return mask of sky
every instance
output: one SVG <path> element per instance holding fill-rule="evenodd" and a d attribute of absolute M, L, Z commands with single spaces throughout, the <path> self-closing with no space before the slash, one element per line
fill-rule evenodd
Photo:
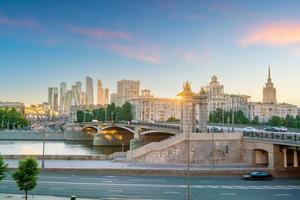
<path fill-rule="evenodd" d="M 194 92 L 200 91 L 200 87 L 209 83 L 212 76 L 217 75 L 220 81 L 225 87 L 225 92 L 250 95 L 252 101 L 262 101 L 262 89 L 267 79 L 268 66 L 270 65 L 273 83 L 277 89 L 277 101 L 300 105 L 300 0 L 278 0 L 224 1 L 212 0 L 208 1 L 168 0 L 55 0 L 48 1 L 18 0 L 0 0 L 0 101 L 19 101 L 28 104 L 36 104 L 47 101 L 47 88 L 57 86 L 64 80 L 70 88 L 75 81 L 85 82 L 85 76 L 94 78 L 94 89 L 96 93 L 96 79 L 102 79 L 104 87 L 110 88 L 111 92 L 116 92 L 116 82 L 121 79 L 140 80 L 142 89 L 151 89 L 153 94 L 160 97 L 175 97 L 180 91 L 185 80 L 191 81 Z"/>

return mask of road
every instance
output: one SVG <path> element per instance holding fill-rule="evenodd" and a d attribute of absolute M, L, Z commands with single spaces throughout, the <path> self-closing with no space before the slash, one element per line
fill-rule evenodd
<path fill-rule="evenodd" d="M 150 200 L 181 200 L 185 199 L 186 185 L 186 177 L 180 177 L 134 176 L 110 176 L 57 173 L 40 173 L 39 182 L 37 187 L 31 194 L 66 196 L 75 195 L 80 198 L 86 198 L 107 200 L 112 199 L 116 200 L 127 199 L 135 200 L 139 199 Z M 282 200 L 298 200 L 300 195 L 300 179 L 291 179 L 277 178 L 271 181 L 246 181 L 242 180 L 238 177 L 193 177 L 191 180 L 191 191 L 193 200 L 253 200 Z M 16 188 L 15 183 L 9 174 L 0 184 L 0 193 L 23 193 Z"/>

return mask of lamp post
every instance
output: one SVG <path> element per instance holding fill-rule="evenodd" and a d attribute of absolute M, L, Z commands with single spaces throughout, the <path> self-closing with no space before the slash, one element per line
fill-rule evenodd
<path fill-rule="evenodd" d="M 4 126 L 4 119 L 5 115 L 3 115 L 2 118 L 2 125 L 1 127 L 3 130 Z"/>
<path fill-rule="evenodd" d="M 187 136 L 187 185 L 186 200 L 191 200 L 190 182 L 190 131 L 188 131 Z M 188 118 L 190 115 L 191 110 L 192 112 L 193 107 L 190 107 L 188 111 Z M 192 124 L 191 120 L 193 119 L 189 119 L 189 122 L 187 122 Z"/>
<path fill-rule="evenodd" d="M 45 150 L 45 132 L 44 130 L 43 137 L 43 148 L 42 161 L 42 168 L 46 167 L 45 166 L 44 160 Z"/>

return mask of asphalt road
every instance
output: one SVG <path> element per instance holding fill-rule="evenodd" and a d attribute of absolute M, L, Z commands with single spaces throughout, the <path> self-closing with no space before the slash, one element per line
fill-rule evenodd
<path fill-rule="evenodd" d="M 40 173 L 39 182 L 37 187 L 31 194 L 62 196 L 66 196 L 75 195 L 80 198 L 87 198 L 107 200 L 115 200 L 128 199 L 135 200 L 139 199 L 152 200 L 185 200 L 186 186 L 187 181 L 185 177 L 130 176 L 113 176 L 89 175 L 54 173 Z M 300 194 L 300 179 L 277 178 L 271 181 L 246 181 L 242 180 L 238 177 L 194 177 L 190 179 L 191 185 L 191 192 L 193 200 L 243 200 L 299 200 Z M 18 193 L 22 194 L 22 191 L 18 191 L 14 182 L 9 174 L 0 184 L 0 193 Z"/>

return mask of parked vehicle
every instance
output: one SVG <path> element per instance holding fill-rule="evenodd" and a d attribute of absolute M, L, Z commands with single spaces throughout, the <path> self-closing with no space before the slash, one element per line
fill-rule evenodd
<path fill-rule="evenodd" d="M 266 131 L 275 132 L 281 132 L 279 128 L 277 127 L 267 127 L 263 129 Z"/>
<path fill-rule="evenodd" d="M 148 124 L 155 124 L 156 122 L 152 120 L 150 120 L 149 119 Z"/>
<path fill-rule="evenodd" d="M 276 127 L 281 131 L 279 132 L 287 132 L 289 130 L 287 128 L 283 126 L 278 126 L 280 127 Z"/>
<path fill-rule="evenodd" d="M 259 130 L 252 127 L 246 127 L 244 128 L 243 129 L 243 133 L 256 133 L 261 132 Z"/>
<path fill-rule="evenodd" d="M 270 180 L 274 177 L 269 173 L 264 171 L 251 171 L 253 172 L 249 172 L 249 173 L 242 176 L 243 179 L 248 180 Z"/>
<path fill-rule="evenodd" d="M 263 171 L 253 171 L 249 173 L 242 176 L 243 179 L 248 180 L 271 180 L 273 178 L 271 174 L 267 172 Z"/>
<path fill-rule="evenodd" d="M 215 133 L 219 133 L 223 132 L 223 129 L 220 127 L 216 126 L 212 126 L 210 129 L 210 132 Z"/>

